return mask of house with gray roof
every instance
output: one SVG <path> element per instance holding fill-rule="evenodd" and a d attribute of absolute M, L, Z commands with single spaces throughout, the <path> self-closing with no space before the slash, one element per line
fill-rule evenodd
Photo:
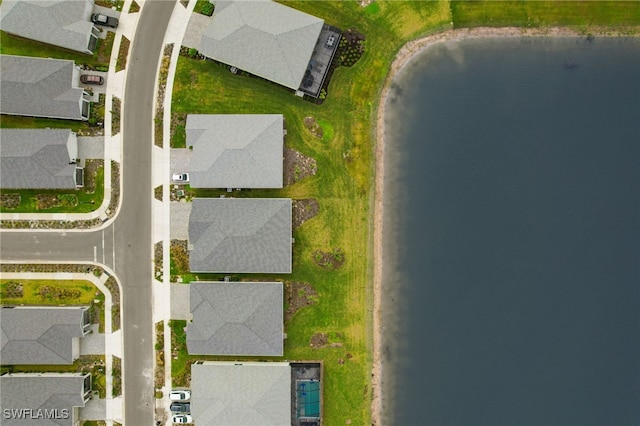
<path fill-rule="evenodd" d="M 189 354 L 212 355 L 275 356 L 283 356 L 283 284 L 279 282 L 199 282 L 190 284 L 190 302 L 192 318 L 187 327 L 187 346 Z"/>
<path fill-rule="evenodd" d="M 0 307 L 0 362 L 4 365 L 70 365 L 80 356 L 80 344 L 79 339 L 85 336 L 89 331 L 90 324 L 88 307 L 55 307 L 33 306 Z"/>
<path fill-rule="evenodd" d="M 283 188 L 283 178 L 284 121 L 282 114 L 220 114 L 206 115 L 190 114 L 187 116 L 186 129 L 187 146 L 193 149 L 189 167 L 190 185 L 196 188 Z"/>
<path fill-rule="evenodd" d="M 292 199 L 236 198 L 197 198 L 193 200 L 189 221 L 189 254 L 190 270 L 194 272 L 254 273 L 290 273 L 292 258 Z"/>
<path fill-rule="evenodd" d="M 0 187 L 6 189 L 74 189 L 83 183 L 82 168 L 77 165 L 78 157 L 78 141 L 75 133 L 67 129 L 3 129 L 0 133 Z"/>
<path fill-rule="evenodd" d="M 0 376 L 0 406 L 2 407 L 1 422 L 2 426 L 77 426 L 79 421 L 79 411 L 86 403 L 90 399 L 92 386 L 91 373 L 13 373 Z"/>
<path fill-rule="evenodd" d="M 324 23 L 321 19 L 275 2 L 264 1 L 214 1 L 215 11 L 208 25 L 202 32 L 198 51 L 207 57 L 248 72 L 297 91 L 300 87 Z"/>
<path fill-rule="evenodd" d="M 0 55 L 0 113 L 3 114 L 76 120 L 88 120 L 89 116 L 90 104 L 89 98 L 83 88 L 77 86 L 79 79 L 80 71 L 71 60 L 49 59 L 8 55 Z"/>
<path fill-rule="evenodd" d="M 90 17 L 93 9 L 93 2 L 89 0 L 51 0 L 45 1 L 23 0 L 4 0 L 0 7 L 0 27 L 5 32 L 29 39 L 88 54 L 92 54 L 96 47 L 99 31 L 91 21 Z"/>
<path fill-rule="evenodd" d="M 271 362 L 205 362 L 191 365 L 191 414 L 196 425 L 246 426 L 250 425 L 271 426 L 288 426 L 292 425 L 291 404 L 292 397 L 291 380 L 291 369 L 289 363 Z"/>

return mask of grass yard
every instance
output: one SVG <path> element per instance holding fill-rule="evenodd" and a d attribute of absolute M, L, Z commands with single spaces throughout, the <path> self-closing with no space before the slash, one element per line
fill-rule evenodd
<path fill-rule="evenodd" d="M 616 28 L 640 24 L 640 2 L 631 1 L 483 1 L 452 1 L 451 6 L 454 25 L 456 28 L 486 26 L 494 27 L 509 26 L 535 27 L 556 26 L 574 26 L 586 31 L 594 27 L 611 27 Z"/>
<path fill-rule="evenodd" d="M 104 302 L 104 296 L 91 282 L 83 280 L 9 280 L 5 279 L 0 281 L 0 303 L 4 305 L 44 305 L 48 306 L 71 305 L 90 305 L 96 298 Z M 22 297 L 16 292 L 15 285 L 10 283 L 18 283 L 22 285 Z"/>
<path fill-rule="evenodd" d="M 100 67 L 108 68 L 111 51 L 114 39 L 114 33 L 110 31 L 105 39 L 99 39 L 97 48 L 93 55 L 86 54 L 63 48 L 8 34 L 4 31 L 0 31 L 0 53 L 2 54 L 49 58 L 64 59 L 73 60 L 78 65 L 85 64 L 95 68 Z"/>
<path fill-rule="evenodd" d="M 278 276 L 243 275 L 242 279 L 284 280 L 309 283 L 317 293 L 317 303 L 298 311 L 285 325 L 287 336 L 284 360 L 325 360 L 324 424 L 370 424 L 371 312 L 371 213 L 374 164 L 374 123 L 380 92 L 389 67 L 397 51 L 405 42 L 422 35 L 448 28 L 451 20 L 448 2 L 378 2 L 378 6 L 365 10 L 355 2 L 286 2 L 344 30 L 354 27 L 366 36 L 366 52 L 352 68 L 341 67 L 335 71 L 324 104 L 316 105 L 296 97 L 288 90 L 260 79 L 234 75 L 225 68 L 212 62 L 180 57 L 174 87 L 172 110 L 174 114 L 193 113 L 283 113 L 287 128 L 286 145 L 317 160 L 318 173 L 281 190 L 241 191 L 233 196 L 316 198 L 320 207 L 319 214 L 295 231 L 293 274 Z M 171 359 L 174 379 L 188 372 L 189 359 L 184 344 L 183 322 L 173 321 L 171 327 L 176 336 L 177 359 Z M 335 247 L 344 251 L 344 265 L 332 270 L 318 266 L 314 261 L 314 251 L 331 252 Z M 315 117 L 325 133 L 322 139 L 316 137 L 303 125 L 306 116 Z M 312 348 L 309 341 L 319 332 L 331 336 L 333 345 Z M 226 359 L 222 357 L 198 357 L 198 359 Z"/>
<path fill-rule="evenodd" d="M 20 194 L 20 203 L 18 207 L 12 208 L 0 207 L 0 212 L 5 213 L 35 213 L 39 212 L 54 213 L 85 213 L 93 211 L 99 208 L 104 198 L 104 166 L 99 166 L 95 172 L 95 176 L 89 177 L 87 172 L 88 168 L 85 168 L 85 187 L 77 190 L 10 190 L 12 189 L 1 190 L 2 194 Z M 58 202 L 53 202 L 54 207 L 43 209 L 38 208 L 43 205 L 38 201 L 38 196 L 47 196 L 47 199 L 51 199 L 58 198 Z M 90 185 L 89 178 L 94 181 Z"/>

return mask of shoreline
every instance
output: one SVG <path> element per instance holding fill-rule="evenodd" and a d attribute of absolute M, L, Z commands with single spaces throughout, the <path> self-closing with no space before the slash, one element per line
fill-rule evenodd
<path fill-rule="evenodd" d="M 498 28 L 479 27 L 468 29 L 453 29 L 430 35 L 408 42 L 399 49 L 388 71 L 381 93 L 376 117 L 375 134 L 376 139 L 375 154 L 375 174 L 373 223 L 374 227 L 373 246 L 373 356 L 371 381 L 372 389 L 371 412 L 371 425 L 382 425 L 384 397 L 382 387 L 382 376 L 384 367 L 382 359 L 383 335 L 381 304 L 383 271 L 383 232 L 384 210 L 383 200 L 384 190 L 384 166 L 385 148 L 384 129 L 385 106 L 391 88 L 391 84 L 397 75 L 407 64 L 414 57 L 435 44 L 451 41 L 458 41 L 477 38 L 506 37 L 588 37 L 584 33 L 565 27 L 537 28 L 502 27 Z M 593 34 L 598 37 L 637 37 L 638 34 L 623 34 L 610 29 L 602 28 L 596 28 Z"/>

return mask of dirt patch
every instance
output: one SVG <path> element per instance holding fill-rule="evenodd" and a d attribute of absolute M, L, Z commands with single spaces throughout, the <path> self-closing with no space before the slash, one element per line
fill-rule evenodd
<path fill-rule="evenodd" d="M 85 159 L 84 174 L 85 179 L 84 186 L 84 191 L 89 194 L 95 193 L 97 176 L 99 168 L 104 166 L 104 159 Z"/>
<path fill-rule="evenodd" d="M 310 346 L 314 348 L 337 347 L 342 347 L 344 343 L 338 342 L 331 342 L 330 336 L 324 333 L 315 333 L 311 338 L 310 342 Z"/>
<path fill-rule="evenodd" d="M 317 165 L 316 160 L 311 157 L 308 157 L 293 149 L 285 148 L 284 155 L 284 177 L 285 185 L 290 185 L 306 177 L 317 173 Z"/>
<path fill-rule="evenodd" d="M 316 137 L 320 139 L 322 139 L 323 135 L 323 131 L 321 126 L 319 125 L 314 117 L 310 116 L 306 117 L 305 116 L 304 123 L 305 127 Z"/>
<path fill-rule="evenodd" d="M 60 205 L 57 194 L 37 194 L 36 197 L 36 210 L 44 210 L 59 206 Z"/>
<path fill-rule="evenodd" d="M 171 240 L 170 249 L 170 258 L 174 264 L 178 274 L 187 273 L 190 269 L 189 263 L 188 242 L 187 240 Z M 177 282 L 178 276 L 172 274 L 170 280 L 172 282 Z"/>
<path fill-rule="evenodd" d="M 161 281 L 162 274 L 163 260 L 163 240 L 154 245 L 154 276 L 156 279 Z"/>
<path fill-rule="evenodd" d="M 17 208 L 20 204 L 21 198 L 20 194 L 16 193 L 11 193 L 13 194 L 1 194 L 0 197 L 0 205 L 2 208 L 11 209 Z"/>
<path fill-rule="evenodd" d="M 324 252 L 317 249 L 313 254 L 313 259 L 316 264 L 322 268 L 332 270 L 340 268 L 344 264 L 345 258 L 344 251 L 340 248 L 336 248 L 329 252 Z"/>
<path fill-rule="evenodd" d="M 292 204 L 293 214 L 293 225 L 294 229 L 302 225 L 303 223 L 317 215 L 319 211 L 319 205 L 316 199 L 310 198 L 312 199 L 293 200 Z"/>
<path fill-rule="evenodd" d="M 112 135 L 116 135 L 120 133 L 121 108 L 121 100 L 117 97 L 113 96 L 112 99 Z"/>
<path fill-rule="evenodd" d="M 318 296 L 316 291 L 309 283 L 303 282 L 285 282 L 285 296 L 288 307 L 285 313 L 285 321 L 287 321 L 294 316 L 295 313 L 301 308 L 315 304 L 318 300 Z"/>

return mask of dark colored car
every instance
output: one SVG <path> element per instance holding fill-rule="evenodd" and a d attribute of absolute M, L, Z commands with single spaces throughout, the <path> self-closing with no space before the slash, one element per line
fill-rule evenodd
<path fill-rule="evenodd" d="M 170 405 L 170 409 L 172 413 L 189 413 L 190 411 L 190 403 L 181 403 L 175 402 Z"/>
<path fill-rule="evenodd" d="M 119 22 L 117 18 L 112 17 L 102 14 L 95 14 L 91 15 L 91 21 L 96 24 L 113 28 L 117 28 Z"/>
<path fill-rule="evenodd" d="M 101 85 L 105 82 L 102 76 L 85 74 L 80 76 L 80 81 L 85 84 Z"/>

